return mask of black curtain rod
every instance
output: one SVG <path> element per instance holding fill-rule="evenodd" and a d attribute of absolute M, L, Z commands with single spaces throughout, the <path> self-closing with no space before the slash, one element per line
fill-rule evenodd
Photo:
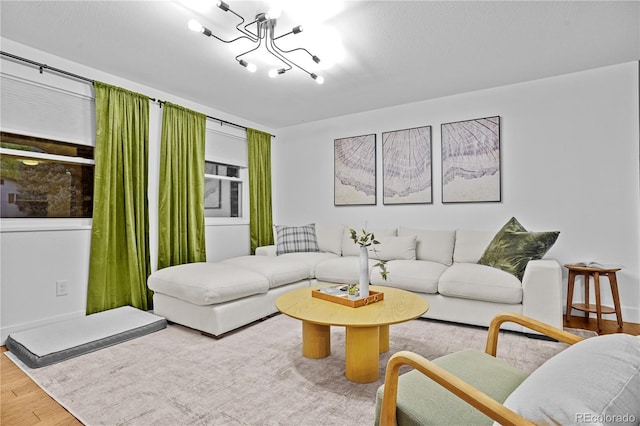
<path fill-rule="evenodd" d="M 39 68 L 41 75 L 45 69 L 73 78 L 77 79 L 93 84 L 94 80 L 72 73 L 53 67 L 49 66 L 45 64 L 36 62 L 25 58 L 2 51 L 0 51 L 1 54 L 15 60 L 27 63 L 35 66 Z"/>
<path fill-rule="evenodd" d="M 14 60 L 22 62 L 38 67 L 41 74 L 46 70 L 48 70 L 68 77 L 73 78 L 89 83 L 93 85 L 95 80 L 57 68 L 22 57 L 4 51 L 0 51 L 0 54 Z M 222 125 L 226 125 L 242 129 L 247 131 L 247 127 L 211 116 L 206 115 L 207 118 L 218 122 Z M 159 103 L 160 105 L 164 102 L 153 98 L 149 98 L 151 101 Z M 275 135 L 271 134 L 271 137 L 275 138 Z"/>

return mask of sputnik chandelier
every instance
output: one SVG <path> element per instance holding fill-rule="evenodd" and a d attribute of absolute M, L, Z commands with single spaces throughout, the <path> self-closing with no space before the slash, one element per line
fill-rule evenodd
<path fill-rule="evenodd" d="M 273 78 L 286 73 L 295 67 L 306 73 L 319 84 L 324 84 L 324 78 L 296 63 L 287 55 L 299 51 L 306 52 L 316 64 L 320 64 L 320 58 L 310 52 L 304 46 L 288 50 L 281 49 L 276 43 L 276 41 L 290 35 L 300 34 L 304 29 L 299 25 L 293 28 L 288 32 L 275 37 L 275 30 L 279 16 L 279 11 L 270 10 L 264 13 L 258 13 L 253 20 L 245 25 L 245 18 L 231 9 L 229 5 L 223 1 L 217 0 L 217 7 L 223 11 L 232 13 L 241 20 L 235 28 L 242 34 L 237 37 L 229 40 L 216 36 L 212 31 L 193 19 L 187 24 L 192 31 L 199 32 L 208 37 L 213 37 L 221 42 L 229 44 L 242 39 L 247 39 L 256 44 L 254 47 L 236 56 L 235 60 L 249 71 L 254 73 L 258 66 L 242 58 L 247 55 L 260 49 L 263 44 L 268 52 L 282 63 L 282 67 L 269 70 L 269 76 Z"/>

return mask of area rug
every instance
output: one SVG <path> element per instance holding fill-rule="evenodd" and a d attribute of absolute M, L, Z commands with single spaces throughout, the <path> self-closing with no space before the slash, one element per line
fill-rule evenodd
<path fill-rule="evenodd" d="M 385 366 L 390 355 L 401 350 L 411 350 L 431 359 L 465 348 L 484 350 L 487 329 L 423 320 L 415 320 L 390 327 L 390 351 L 380 356 L 380 379 L 371 384 L 354 384 L 344 377 L 344 328 L 332 327 L 332 355 L 323 359 L 306 359 L 301 354 L 301 323 L 281 314 L 217 340 L 203 336 L 199 332 L 177 325 L 170 325 L 166 329 L 92 353 L 38 369 L 30 369 L 6 352 L 38 385 L 86 425 L 372 425 L 374 420 L 376 390 L 383 383 Z M 531 371 L 567 346 L 557 342 L 529 338 L 516 333 L 502 332 L 498 344 L 498 356 L 524 370 Z"/>

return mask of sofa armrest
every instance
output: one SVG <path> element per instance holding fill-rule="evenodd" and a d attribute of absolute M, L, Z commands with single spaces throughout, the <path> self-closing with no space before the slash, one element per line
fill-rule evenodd
<path fill-rule="evenodd" d="M 269 245 L 267 246 L 263 246 L 257 247 L 255 251 L 255 255 L 264 256 L 276 256 L 276 246 L 274 245 Z"/>
<path fill-rule="evenodd" d="M 556 260 L 548 259 L 537 260 L 529 261 L 525 270 L 522 282 L 523 296 L 523 307 L 522 314 L 557 328 L 563 329 L 562 300 L 562 272 L 560 264 Z"/>

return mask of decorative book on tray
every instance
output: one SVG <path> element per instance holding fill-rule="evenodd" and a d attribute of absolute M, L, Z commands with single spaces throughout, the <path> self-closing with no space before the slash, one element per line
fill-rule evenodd
<path fill-rule="evenodd" d="M 576 266 L 589 268 L 606 269 L 611 269 L 620 268 L 620 266 L 619 265 L 609 264 L 605 264 L 593 261 L 579 261 L 581 262 L 576 262 L 569 265 Z"/>
<path fill-rule="evenodd" d="M 338 285 L 334 286 L 315 289 L 312 290 L 312 296 L 321 299 L 351 307 L 359 307 L 381 301 L 384 299 L 384 293 L 370 290 L 368 297 L 361 297 L 357 294 L 349 294 L 349 285 Z"/>

